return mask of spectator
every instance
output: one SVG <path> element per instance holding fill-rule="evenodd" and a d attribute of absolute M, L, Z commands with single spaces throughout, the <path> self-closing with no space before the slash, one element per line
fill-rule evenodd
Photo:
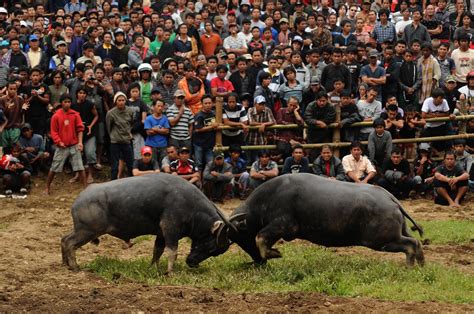
<path fill-rule="evenodd" d="M 154 157 L 153 160 L 159 163 L 166 156 L 166 152 L 168 141 L 167 137 L 170 132 L 170 124 L 166 115 L 163 114 L 164 102 L 161 100 L 156 100 L 154 104 L 152 114 L 146 117 L 144 123 L 144 129 L 147 135 L 146 140 L 144 143 L 147 147 L 151 148 Z"/>
<path fill-rule="evenodd" d="M 435 164 L 431 157 L 431 151 L 429 143 L 421 143 L 418 148 L 418 153 L 414 163 L 414 173 L 415 175 L 414 179 L 417 186 L 417 193 L 418 191 L 422 197 L 433 190 L 433 184 L 435 168 Z"/>
<path fill-rule="evenodd" d="M 357 106 L 354 104 L 349 91 L 346 90 L 341 93 L 341 119 L 339 123 L 341 128 L 341 141 L 346 141 L 351 142 L 357 140 L 359 136 L 359 128 L 355 128 L 347 127 L 356 122 L 360 122 L 362 119 L 359 113 Z"/>
<path fill-rule="evenodd" d="M 274 161 L 270 160 L 270 155 L 267 151 L 263 150 L 258 152 L 258 159 L 252 164 L 250 172 L 250 188 L 255 189 L 266 181 L 278 176 L 278 172 L 279 173 L 277 164 Z"/>
<path fill-rule="evenodd" d="M 271 110 L 265 106 L 267 100 L 262 96 L 257 96 L 254 100 L 254 107 L 249 109 L 248 114 L 249 125 L 258 127 L 258 130 L 250 130 L 248 134 L 247 141 L 248 145 L 264 145 L 266 141 L 265 136 L 265 131 L 266 127 L 270 126 L 275 124 L 276 122 Z M 255 160 L 255 151 L 251 151 L 251 161 Z"/>
<path fill-rule="evenodd" d="M 190 109 L 184 105 L 185 94 L 181 89 L 177 89 L 174 95 L 174 104 L 169 107 L 166 111 L 166 114 L 169 121 L 171 127 L 170 132 L 169 143 L 177 147 L 191 147 L 191 136 L 193 132 L 194 117 Z"/>
<path fill-rule="evenodd" d="M 347 180 L 346 179 L 345 173 L 343 165 L 341 161 L 338 157 L 334 156 L 332 150 L 329 145 L 324 145 L 321 149 L 321 154 L 314 160 L 312 168 L 314 174 L 320 176 L 335 180 L 343 181 Z"/>
<path fill-rule="evenodd" d="M 410 192 L 415 186 L 415 181 L 411 174 L 410 166 L 408 161 L 404 159 L 400 150 L 397 147 L 392 150 L 390 158 L 385 161 L 382 167 L 382 177 L 377 180 L 377 184 L 387 190 L 391 193 L 397 198 L 402 199 L 408 198 Z"/>
<path fill-rule="evenodd" d="M 193 146 L 196 165 L 201 172 L 207 164 L 212 161 L 213 148 L 215 144 L 215 131 L 218 126 L 214 111 L 212 110 L 213 104 L 213 99 L 209 94 L 202 97 L 202 110 L 194 117 L 194 123 Z"/>
<path fill-rule="evenodd" d="M 331 133 L 329 128 L 329 124 L 335 122 L 336 116 L 336 111 L 334 107 L 328 103 L 328 96 L 324 92 L 320 92 L 317 96 L 315 101 L 309 104 L 305 110 L 304 119 L 308 127 L 308 132 L 307 139 L 308 143 L 321 143 L 330 141 L 330 137 Z"/>
<path fill-rule="evenodd" d="M 46 123 L 47 118 L 49 113 L 47 107 L 49 103 L 50 99 L 50 92 L 48 86 L 41 81 L 42 77 L 44 73 L 38 68 L 30 69 L 30 77 L 31 83 L 25 90 L 27 97 L 24 102 L 28 104 L 26 111 L 25 117 L 26 122 L 30 123 L 35 131 L 40 135 L 44 135 L 47 128 Z"/>
<path fill-rule="evenodd" d="M 371 132 L 368 139 L 368 146 L 369 158 L 372 164 L 381 167 L 386 161 L 390 159 L 391 154 L 392 150 L 392 137 L 389 131 L 385 131 L 385 121 L 381 118 L 376 118 L 373 123 L 374 131 Z"/>
<path fill-rule="evenodd" d="M 232 189 L 232 194 L 235 198 L 238 195 L 241 200 L 245 198 L 249 183 L 249 174 L 247 170 L 247 162 L 241 157 L 242 151 L 240 145 L 230 145 L 229 150 L 229 157 L 225 158 L 225 162 L 226 162 L 232 166 L 233 181 L 231 181 Z"/>
<path fill-rule="evenodd" d="M 138 34 L 134 36 L 133 45 L 130 47 L 128 55 L 128 64 L 131 66 L 140 66 L 143 62 L 144 64 L 145 59 L 150 58 L 152 55 L 151 49 L 150 51 L 149 48 L 144 46 L 145 42 L 145 39 L 143 35 L 139 34 Z"/>
<path fill-rule="evenodd" d="M 401 109 L 395 104 L 387 104 L 386 110 L 383 111 L 380 116 L 385 122 L 385 129 L 390 132 L 392 139 L 399 138 L 399 132 L 403 127 L 404 123 L 403 116 L 399 113 L 398 109 Z M 390 96 L 390 100 L 394 100 L 396 102 L 395 96 Z"/>
<path fill-rule="evenodd" d="M 191 183 L 201 188 L 201 178 L 199 170 L 196 165 L 194 161 L 190 157 L 190 150 L 185 146 L 180 148 L 178 158 L 170 163 L 170 170 L 173 175 L 177 175 Z"/>
<path fill-rule="evenodd" d="M 296 124 L 303 128 L 304 122 L 303 116 L 301 116 L 299 103 L 296 97 L 291 96 L 288 100 L 287 108 L 281 108 L 276 116 L 276 122 L 281 125 Z M 285 157 L 287 157 L 291 151 L 291 147 L 297 144 L 301 144 L 303 141 L 303 135 L 301 129 L 284 129 L 282 130 L 278 130 L 277 135 L 277 140 L 279 144 L 285 146 L 283 147 L 288 147 L 289 152 L 285 152 Z"/>
<path fill-rule="evenodd" d="M 466 141 L 463 139 L 456 139 L 453 146 L 456 159 L 456 163 L 461 166 L 463 170 L 467 172 L 469 174 L 471 171 L 472 166 L 473 162 L 471 155 L 465 150 L 466 148 Z"/>
<path fill-rule="evenodd" d="M 342 33 L 339 35 L 335 36 L 334 41 L 334 46 L 338 48 L 346 49 L 349 46 L 356 43 L 357 41 L 357 37 L 351 32 L 352 28 L 352 23 L 348 20 L 343 20 L 341 23 L 340 27 L 342 28 Z"/>
<path fill-rule="evenodd" d="M 427 29 L 421 22 L 422 14 L 420 10 L 413 10 L 412 13 L 412 23 L 406 26 L 403 33 L 403 39 L 407 44 L 411 46 L 414 40 L 416 39 L 423 43 L 431 43 L 431 38 Z"/>
<path fill-rule="evenodd" d="M 216 151 L 213 155 L 213 159 L 206 164 L 203 174 L 204 184 L 204 191 L 207 197 L 213 201 L 220 203 L 223 203 L 225 194 L 229 189 L 229 185 L 233 177 L 232 170 L 232 166 L 224 160 L 224 154 L 220 151 Z"/>
<path fill-rule="evenodd" d="M 42 135 L 34 134 L 31 125 L 25 122 L 21 127 L 21 135 L 19 139 L 19 144 L 22 153 L 26 158 L 34 171 L 46 169 L 47 163 L 50 156 L 48 152 L 45 151 L 45 147 Z"/>
<path fill-rule="evenodd" d="M 217 73 L 217 77 L 212 79 L 211 82 L 211 90 L 212 96 L 217 97 L 222 97 L 226 98 L 230 93 L 234 91 L 234 87 L 230 81 L 226 79 L 228 68 L 224 65 L 218 65 L 216 69 Z"/>
<path fill-rule="evenodd" d="M 0 140 L 0 147 L 4 147 L 5 153 L 11 153 L 11 149 L 19 142 L 20 134 L 20 128 L 25 107 L 24 106 L 24 101 L 22 97 L 18 96 L 17 92 L 18 88 L 16 82 L 9 82 L 6 86 L 6 95 L 0 98 L 0 111 L 1 109 L 5 121 L 0 121 L 0 125 L 2 130 Z"/>
<path fill-rule="evenodd" d="M 168 145 L 168 147 L 166 149 L 166 155 L 161 161 L 161 168 L 163 171 L 163 172 L 171 174 L 170 163 L 178 159 L 178 148 L 172 145 Z"/>
<path fill-rule="evenodd" d="M 440 67 L 441 75 L 439 81 L 439 86 L 443 88 L 445 87 L 447 82 L 447 78 L 452 75 L 455 75 L 456 71 L 456 66 L 453 59 L 452 58 L 448 56 L 449 48 L 449 43 L 441 43 L 437 51 L 437 55 L 436 60 L 437 60 Z"/>
<path fill-rule="evenodd" d="M 432 54 L 432 47 L 430 43 L 424 43 L 422 46 L 422 57 L 418 61 L 418 67 L 420 70 L 420 74 L 422 78 L 421 83 L 421 87 L 419 101 L 421 103 L 430 96 L 432 91 L 434 87 L 438 86 L 438 82 L 441 77 L 441 70 L 438 62 Z"/>
<path fill-rule="evenodd" d="M 447 117 L 454 118 L 455 116 L 449 113 L 449 107 L 446 100 L 444 99 L 445 95 L 442 89 L 438 88 L 435 88 L 432 93 L 430 98 L 427 98 L 424 102 L 421 110 L 423 119 L 439 117 Z M 448 130 L 448 126 L 446 122 L 427 122 L 421 136 L 424 137 L 438 136 L 442 136 L 447 135 Z M 433 142 L 432 147 L 437 150 L 435 152 L 437 153 L 446 149 L 448 144 L 443 141 L 436 141 L 438 142 Z"/>
<path fill-rule="evenodd" d="M 152 157 L 153 151 L 151 147 L 147 146 L 143 146 L 141 150 L 141 158 L 135 160 L 133 164 L 133 171 L 132 169 L 133 176 L 139 176 L 156 173 L 160 173 L 158 162 Z"/>
<path fill-rule="evenodd" d="M 362 82 L 368 84 L 369 87 L 374 88 L 377 92 L 377 100 L 380 101 L 382 100 L 382 87 L 386 82 L 386 73 L 385 69 L 377 64 L 378 58 L 377 60 L 378 54 L 377 50 L 374 49 L 369 52 L 369 64 L 362 67 L 360 73 L 360 77 Z"/>
<path fill-rule="evenodd" d="M 133 141 L 132 140 L 134 155 L 134 159 L 139 159 L 141 156 L 141 149 L 145 144 L 143 135 L 144 131 L 144 124 L 147 114 L 149 110 L 147 105 L 140 99 L 140 86 L 138 82 L 134 82 L 128 86 L 128 92 L 129 98 L 127 101 L 126 106 L 132 109 L 133 113 L 133 124 L 131 132 L 132 133 Z"/>
<path fill-rule="evenodd" d="M 282 174 L 305 173 L 310 173 L 309 163 L 308 159 L 304 155 L 303 147 L 298 144 L 293 146 L 292 151 L 292 155 L 286 158 L 283 165 Z"/>
<path fill-rule="evenodd" d="M 342 162 L 346 176 L 346 180 L 352 182 L 369 184 L 376 174 L 376 170 L 370 161 L 366 156 L 362 156 L 362 147 L 360 142 L 353 142 L 350 147 L 350 154 L 343 157 Z"/>
<path fill-rule="evenodd" d="M 260 84 L 256 89 L 254 94 L 254 98 L 261 96 L 265 99 L 265 105 L 273 112 L 277 110 L 275 106 L 275 102 L 276 102 L 274 94 L 270 87 L 272 81 L 272 77 L 271 74 L 263 71 L 261 71 L 258 76 L 258 79 Z"/>
<path fill-rule="evenodd" d="M 201 35 L 201 39 L 203 54 L 207 57 L 214 55 L 214 50 L 215 52 L 216 48 L 222 45 L 222 40 L 219 34 L 215 33 L 212 26 L 212 22 L 208 21 L 205 21 L 204 25 L 205 33 Z"/>
<path fill-rule="evenodd" d="M 375 119 L 379 118 L 381 113 L 382 107 L 380 101 L 376 100 L 377 95 L 377 91 L 374 87 L 370 87 L 368 91 L 366 100 L 360 100 L 357 102 L 357 106 L 359 113 L 363 119 L 364 122 L 374 121 Z M 360 140 L 367 140 L 370 133 L 374 130 L 373 127 L 362 127 L 360 130 L 360 134 L 359 136 Z"/>
<path fill-rule="evenodd" d="M 323 82 L 325 90 L 329 92 L 332 91 L 334 84 L 334 78 L 344 78 L 344 85 L 346 89 L 351 89 L 351 77 L 350 72 L 346 65 L 342 63 L 342 50 L 339 48 L 335 48 L 332 53 L 332 63 L 327 65 L 324 69 L 322 73 L 320 82 Z"/>
<path fill-rule="evenodd" d="M 255 91 L 256 82 L 256 78 L 249 72 L 248 67 L 248 61 L 245 56 L 241 56 L 236 59 L 237 66 L 237 70 L 230 75 L 229 80 L 232 84 L 234 88 L 235 93 L 238 95 L 242 95 L 246 93 L 253 95 Z"/>
<path fill-rule="evenodd" d="M 148 63 L 143 63 L 138 66 L 137 72 L 138 71 L 139 78 L 140 94 L 140 98 L 142 102 L 146 104 L 150 109 L 152 105 L 151 96 L 151 92 L 154 87 L 154 83 L 151 75 L 153 70 L 152 69 L 151 65 Z"/>
<path fill-rule="evenodd" d="M 86 186 L 86 178 L 83 164 L 81 154 L 83 150 L 83 138 L 84 126 L 79 113 L 71 109 L 72 101 L 71 97 L 66 94 L 63 94 L 60 99 L 61 109 L 56 111 L 51 120 L 51 137 L 56 147 L 51 167 L 49 171 L 46 188 L 46 194 L 50 194 L 51 190 L 51 185 L 56 173 L 62 172 L 65 162 L 69 159 L 73 171 L 79 172 L 79 176 L 85 189 Z"/>
<path fill-rule="evenodd" d="M 244 132 L 248 132 L 248 118 L 247 113 L 245 109 L 242 105 L 237 102 L 238 97 L 236 93 L 231 93 L 228 97 L 227 103 L 224 105 L 223 112 L 223 121 L 224 125 L 235 126 L 240 128 L 233 130 L 228 130 L 226 129 L 222 130 L 223 136 L 223 145 L 228 146 L 234 144 L 239 145 L 243 145 L 245 141 L 244 136 Z"/>
<path fill-rule="evenodd" d="M 185 72 L 185 76 L 178 82 L 178 88 L 185 92 L 185 103 L 188 108 L 191 109 L 192 113 L 195 115 L 201 110 L 202 104 L 201 100 L 205 93 L 205 87 L 203 83 L 200 78 L 196 77 L 195 68 L 190 64 L 186 64 L 184 68 Z"/>
<path fill-rule="evenodd" d="M 435 204 L 443 205 L 447 205 L 451 207 L 460 207 L 460 204 L 468 190 L 468 183 L 469 175 L 460 165 L 456 164 L 456 160 L 455 153 L 451 151 L 447 151 L 445 154 L 443 164 L 436 168 L 434 186 L 437 193 L 435 200 Z"/>
<path fill-rule="evenodd" d="M 15 146 L 12 151 L 12 155 L 4 155 L 0 160 L 0 169 L 2 177 L 4 187 L 4 191 L 6 195 L 11 195 L 15 192 L 19 192 L 22 194 L 27 194 L 30 187 L 30 181 L 32 169 L 27 160 L 21 154 L 21 150 L 19 146 Z"/>
<path fill-rule="evenodd" d="M 173 105 L 174 103 L 175 94 L 178 88 L 178 86 L 175 80 L 174 74 L 173 71 L 169 70 L 164 70 L 162 76 L 162 80 L 157 84 L 157 88 L 165 104 L 165 108 L 167 108 Z"/>
<path fill-rule="evenodd" d="M 133 149 L 131 144 L 132 138 L 131 130 L 132 130 L 134 115 L 132 108 L 126 106 L 127 96 L 123 93 L 119 92 L 114 95 L 114 103 L 115 107 L 108 112 L 106 116 L 106 124 L 107 130 L 110 136 L 111 179 L 114 180 L 118 178 L 118 173 L 119 159 L 124 160 L 128 171 L 129 176 L 133 176 L 132 169 L 133 171 Z"/>
<path fill-rule="evenodd" d="M 31 68 L 30 61 L 28 57 L 28 56 L 25 52 L 21 51 L 20 43 L 19 39 L 15 38 L 10 40 L 10 47 L 11 49 L 6 52 L 3 56 L 1 60 L 2 64 L 3 64 L 11 68 L 16 67 L 24 67 Z"/>
<path fill-rule="evenodd" d="M 400 81 L 399 79 L 400 88 L 402 92 L 399 98 L 400 106 L 405 110 L 409 107 L 415 106 L 416 108 L 419 106 L 418 99 L 418 91 L 421 85 L 421 73 L 417 65 L 413 60 L 414 56 L 413 51 L 407 50 L 404 54 L 404 59 L 400 67 Z"/>

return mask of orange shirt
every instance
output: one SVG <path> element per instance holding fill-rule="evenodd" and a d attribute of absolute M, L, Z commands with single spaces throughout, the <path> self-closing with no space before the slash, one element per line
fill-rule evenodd
<path fill-rule="evenodd" d="M 214 52 L 217 47 L 222 45 L 222 41 L 221 37 L 217 34 L 216 33 L 212 33 L 211 35 L 204 34 L 200 37 L 201 39 L 203 54 L 207 57 L 214 55 Z"/>

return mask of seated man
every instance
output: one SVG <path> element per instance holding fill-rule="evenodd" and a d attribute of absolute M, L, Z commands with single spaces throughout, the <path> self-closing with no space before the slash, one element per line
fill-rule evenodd
<path fill-rule="evenodd" d="M 0 160 L 0 170 L 2 175 L 4 187 L 4 191 L 6 195 L 11 195 L 15 192 L 19 192 L 22 194 L 27 194 L 30 186 L 30 179 L 32 170 L 28 162 L 28 160 L 21 156 L 21 150 L 19 146 L 14 146 L 13 150 L 11 155 L 4 155 Z"/>
<path fill-rule="evenodd" d="M 224 160 L 232 166 L 233 181 L 231 181 L 232 189 L 232 195 L 235 197 L 237 194 L 241 200 L 245 199 L 246 194 L 249 182 L 249 174 L 246 167 L 248 163 L 242 157 L 241 159 L 242 150 L 239 145 L 230 145 L 229 152 L 230 156 Z"/>
<path fill-rule="evenodd" d="M 138 159 L 135 160 L 133 166 L 133 171 L 132 169 L 133 176 L 140 176 L 148 174 L 156 173 L 160 173 L 158 162 L 152 158 L 153 153 L 153 149 L 152 148 L 148 146 L 144 146 L 141 150 L 141 154 L 142 158 Z"/>
<path fill-rule="evenodd" d="M 172 162 L 178 159 L 178 151 L 176 146 L 172 145 L 168 145 L 168 147 L 166 149 L 166 156 L 162 159 L 161 163 L 162 171 L 170 174 L 171 172 L 170 166 L 171 162 Z"/>
<path fill-rule="evenodd" d="M 408 198 L 410 191 L 414 188 L 415 182 L 411 175 L 410 166 L 408 161 L 404 159 L 400 150 L 397 146 L 391 151 L 391 158 L 388 160 L 386 160 L 382 167 L 382 177 L 377 180 L 378 185 L 383 187 L 390 192 L 397 198 Z"/>
<path fill-rule="evenodd" d="M 188 181 L 193 184 L 201 188 L 200 173 L 194 161 L 190 157 L 190 149 L 184 146 L 179 149 L 178 159 L 170 163 L 170 167 L 172 175 L 177 175 Z"/>
<path fill-rule="evenodd" d="M 353 142 L 350 147 L 350 154 L 343 157 L 342 162 L 346 176 L 346 180 L 352 182 L 365 184 L 370 182 L 374 178 L 376 174 L 376 170 L 370 161 L 366 156 L 362 156 L 362 147 L 360 142 Z"/>
<path fill-rule="evenodd" d="M 250 187 L 253 189 L 257 188 L 260 185 L 268 180 L 277 176 L 279 172 L 277 164 L 273 161 L 270 160 L 270 155 L 268 151 L 262 150 L 264 151 L 259 151 L 258 156 L 258 160 L 253 163 L 251 167 L 250 174 Z"/>
<path fill-rule="evenodd" d="M 310 173 L 309 165 L 309 161 L 304 155 L 303 147 L 299 144 L 298 144 L 293 147 L 292 152 L 292 156 L 286 158 L 284 162 L 283 171 L 282 169 L 282 174 L 301 173 Z"/>
<path fill-rule="evenodd" d="M 344 168 L 341 161 L 338 157 L 334 156 L 332 151 L 329 145 L 324 145 L 321 150 L 321 154 L 317 157 L 313 163 L 313 173 L 319 176 L 325 177 L 334 180 L 345 181 L 345 175 Z"/>
<path fill-rule="evenodd" d="M 232 171 L 232 166 L 224 160 L 224 154 L 219 151 L 214 152 L 214 156 L 213 160 L 206 164 L 203 174 L 204 184 L 204 191 L 207 197 L 213 201 L 217 202 L 222 203 L 229 184 L 233 178 Z"/>
<path fill-rule="evenodd" d="M 468 190 L 468 183 L 469 175 L 460 165 L 456 164 L 455 153 L 451 151 L 445 153 L 443 164 L 442 164 L 436 168 L 434 183 L 434 187 L 437 193 L 435 200 L 435 204 L 444 205 L 448 205 L 452 207 L 460 207 L 460 203 Z"/>
<path fill-rule="evenodd" d="M 38 171 L 39 170 L 47 169 L 46 163 L 50 155 L 49 153 L 44 151 L 45 150 L 44 146 L 43 137 L 38 134 L 34 134 L 31 125 L 28 123 L 24 123 L 21 128 L 21 133 L 19 141 L 20 146 L 22 150 L 23 154 L 28 160 L 34 170 Z"/>

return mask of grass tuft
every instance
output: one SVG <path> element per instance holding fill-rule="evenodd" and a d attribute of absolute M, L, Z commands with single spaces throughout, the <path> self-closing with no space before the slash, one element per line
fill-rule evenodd
<path fill-rule="evenodd" d="M 199 268 L 191 269 L 186 266 L 181 256 L 175 266 L 175 273 L 171 276 L 162 275 L 166 268 L 166 261 L 163 257 L 158 267 L 150 267 L 150 258 L 139 258 L 135 260 L 119 260 L 100 256 L 87 265 L 86 269 L 95 272 L 109 280 L 117 282 L 124 280 L 132 280 L 149 284 L 187 286 L 210 288 L 217 288 L 233 292 L 289 292 L 294 291 L 321 292 L 329 295 L 350 297 L 363 296 L 398 301 L 428 301 L 433 300 L 452 303 L 467 303 L 474 302 L 474 277 L 434 263 L 429 263 L 423 268 L 408 269 L 404 265 L 404 255 L 400 255 L 400 262 L 383 261 L 362 256 L 339 255 L 322 247 L 300 243 L 287 243 L 280 247 L 283 258 L 269 261 L 266 265 L 260 266 L 249 265 L 250 258 L 242 251 L 232 252 L 205 261 Z"/>
<path fill-rule="evenodd" d="M 425 232 L 424 238 L 430 240 L 432 244 L 454 244 L 458 245 L 470 243 L 474 241 L 474 222 L 466 220 L 439 220 L 435 221 L 421 221 L 420 225 L 424 228 Z"/>

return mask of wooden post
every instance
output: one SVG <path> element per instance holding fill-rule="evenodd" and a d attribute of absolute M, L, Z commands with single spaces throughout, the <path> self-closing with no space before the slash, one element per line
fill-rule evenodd
<path fill-rule="evenodd" d="M 223 97 L 216 97 L 216 101 L 215 116 L 216 122 L 220 125 L 222 125 L 223 121 Z M 222 130 L 223 129 L 219 128 L 216 130 L 216 134 L 215 145 L 218 150 L 222 147 L 223 142 L 222 141 Z"/>
<path fill-rule="evenodd" d="M 340 133 L 341 135 L 341 130 L 339 124 L 341 119 L 341 110 L 340 103 L 337 103 L 335 106 L 336 114 L 336 118 L 335 123 L 339 125 L 338 126 L 334 128 L 333 133 L 333 143 L 339 143 L 341 138 Z M 340 157 L 340 153 L 339 148 L 337 145 L 334 149 L 334 155 L 339 158 Z"/>

